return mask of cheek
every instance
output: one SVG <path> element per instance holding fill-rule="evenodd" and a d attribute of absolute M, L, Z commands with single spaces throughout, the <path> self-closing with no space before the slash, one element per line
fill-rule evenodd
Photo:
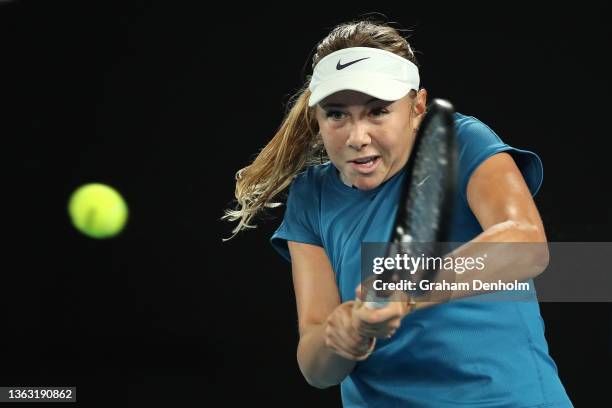
<path fill-rule="evenodd" d="M 391 150 L 398 155 L 403 154 L 409 147 L 413 142 L 414 136 L 413 132 L 409 131 L 410 127 L 407 125 L 402 124 L 402 127 L 397 127 L 393 133 L 393 137 L 390 137 L 388 141 L 388 145 Z"/>
<path fill-rule="evenodd" d="M 323 143 L 328 153 L 328 154 L 332 154 L 332 155 L 341 150 L 342 150 L 343 143 L 339 137 L 333 137 L 333 135 L 330 136 L 322 137 Z"/>
<path fill-rule="evenodd" d="M 405 148 L 406 143 L 405 138 L 394 134 L 395 135 L 389 135 L 385 138 L 381 138 L 379 141 L 380 147 L 385 153 L 392 156 L 396 156 L 402 152 Z"/>

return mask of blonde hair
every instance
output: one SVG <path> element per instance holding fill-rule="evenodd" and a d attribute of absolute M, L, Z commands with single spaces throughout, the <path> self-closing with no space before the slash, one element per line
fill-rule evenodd
<path fill-rule="evenodd" d="M 239 205 L 234 209 L 227 209 L 220 220 L 239 221 L 238 225 L 232 230 L 233 236 L 222 241 L 228 240 L 244 229 L 257 227 L 249 222 L 260 213 L 265 213 L 265 208 L 274 208 L 283 204 L 271 201 L 288 187 L 296 176 L 309 166 L 323 162 L 326 155 L 315 115 L 315 107 L 308 107 L 310 75 L 305 84 L 289 101 L 285 117 L 280 127 L 274 136 L 259 153 L 252 163 L 236 172 L 235 202 Z M 385 23 L 367 20 L 357 20 L 338 25 L 317 45 L 312 64 L 313 69 L 322 58 L 338 50 L 351 47 L 368 47 L 377 48 L 392 52 L 409 60 L 418 65 L 414 53 L 407 40 L 394 28 Z"/>

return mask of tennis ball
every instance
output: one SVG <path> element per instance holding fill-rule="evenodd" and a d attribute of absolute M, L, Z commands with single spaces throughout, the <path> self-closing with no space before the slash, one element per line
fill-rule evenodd
<path fill-rule="evenodd" d="M 109 186 L 97 183 L 90 183 L 80 187 L 70 196 L 68 207 L 68 213 L 75 228 L 84 234 L 92 238 L 100 239 L 109 238 L 114 236 L 121 232 L 128 218 L 128 208 L 123 198 L 116 190 Z"/>

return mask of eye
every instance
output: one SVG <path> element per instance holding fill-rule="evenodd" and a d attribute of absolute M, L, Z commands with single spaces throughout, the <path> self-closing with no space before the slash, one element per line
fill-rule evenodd
<path fill-rule="evenodd" d="M 379 117 L 384 115 L 388 113 L 389 112 L 387 109 L 383 108 L 374 108 L 373 110 L 372 108 L 371 114 L 376 117 Z"/>
<path fill-rule="evenodd" d="M 343 118 L 344 113 L 340 111 L 335 111 L 331 110 L 326 112 L 326 116 L 327 118 L 331 118 L 333 120 L 339 120 Z"/>

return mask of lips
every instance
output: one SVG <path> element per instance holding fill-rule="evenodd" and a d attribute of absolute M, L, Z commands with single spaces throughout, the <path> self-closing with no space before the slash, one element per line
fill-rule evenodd
<path fill-rule="evenodd" d="M 368 162 L 370 160 L 379 157 L 376 155 L 372 155 L 370 156 L 365 156 L 352 160 L 348 161 L 351 163 L 356 163 L 360 164 Z"/>
<path fill-rule="evenodd" d="M 364 163 L 360 163 L 354 160 L 349 162 L 352 169 L 363 175 L 371 174 L 379 167 L 381 160 L 380 156 L 368 156 L 363 158 L 364 160 L 368 160 Z"/>

